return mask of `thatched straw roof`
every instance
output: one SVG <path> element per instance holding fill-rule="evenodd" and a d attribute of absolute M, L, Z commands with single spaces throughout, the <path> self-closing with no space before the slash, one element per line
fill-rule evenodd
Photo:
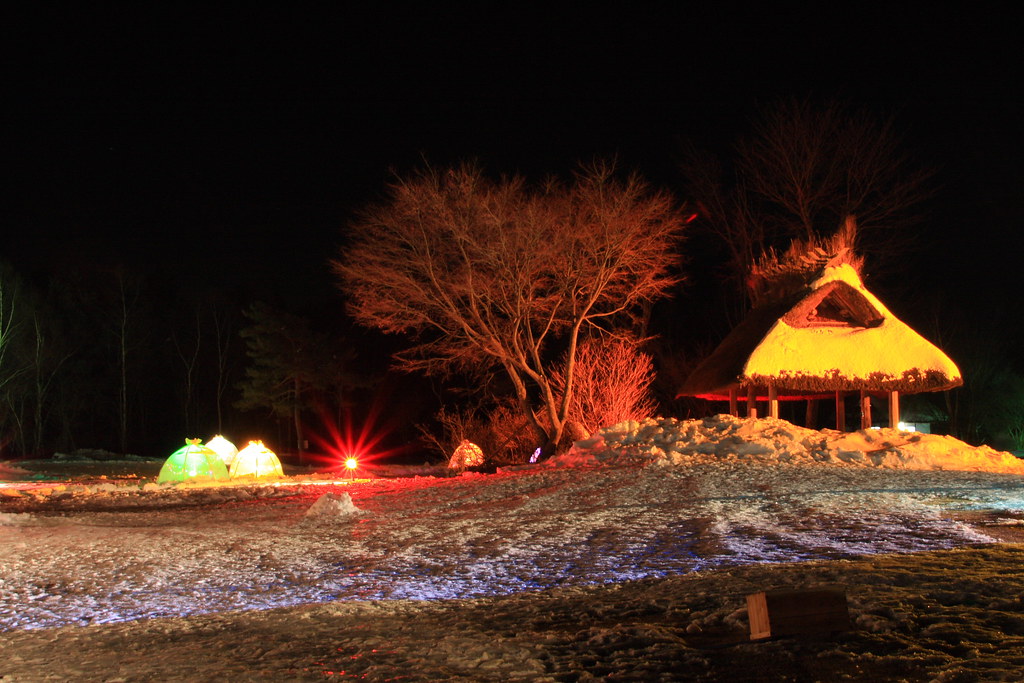
<path fill-rule="evenodd" d="M 772 254 L 755 269 L 755 276 L 774 275 L 762 279 L 776 288 L 762 287 L 762 301 L 707 359 L 696 368 L 680 390 L 678 395 L 726 400 L 734 388 L 743 396 L 751 386 L 759 397 L 766 397 L 768 385 L 774 385 L 780 399 L 809 397 L 854 390 L 911 393 L 949 389 L 963 383 L 957 366 L 940 350 L 897 318 L 863 285 L 858 271 L 859 263 L 846 248 L 829 249 L 830 254 L 802 246 L 799 269 L 791 252 L 781 259 Z M 798 276 L 816 261 L 825 263 L 812 279 Z"/>

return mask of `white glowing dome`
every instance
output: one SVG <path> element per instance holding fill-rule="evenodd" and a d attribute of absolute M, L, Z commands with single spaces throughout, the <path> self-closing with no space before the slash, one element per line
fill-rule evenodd
<path fill-rule="evenodd" d="M 238 451 L 235 445 L 221 435 L 216 435 L 207 442 L 206 446 L 217 454 L 226 467 L 230 466 Z"/>

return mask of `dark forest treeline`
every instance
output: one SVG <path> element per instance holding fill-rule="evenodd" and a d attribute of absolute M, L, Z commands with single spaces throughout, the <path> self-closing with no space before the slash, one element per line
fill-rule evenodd
<path fill-rule="evenodd" d="M 336 366 L 329 375 L 321 358 L 351 357 L 349 347 L 334 334 L 314 333 L 302 319 L 273 308 L 203 290 L 189 278 L 174 282 L 117 267 L 85 266 L 53 272 L 22 273 L 8 263 L 0 266 L 0 458 L 43 457 L 84 447 L 155 457 L 165 457 L 184 438 L 226 434 L 235 439 L 262 438 L 288 452 L 296 447 L 294 412 L 326 414 L 336 423 L 351 379 Z M 256 360 L 241 333 L 254 327 L 275 351 Z M 310 346 L 318 347 L 317 370 L 298 366 L 297 347 L 307 356 Z M 257 365 L 261 361 L 263 386 L 252 387 L 246 372 Z M 289 392 L 270 391 L 281 378 L 291 378 Z M 317 381 L 295 384 L 294 375 L 317 375 Z M 246 390 L 246 410 L 236 407 Z M 273 341 L 286 338 L 290 347 Z"/>

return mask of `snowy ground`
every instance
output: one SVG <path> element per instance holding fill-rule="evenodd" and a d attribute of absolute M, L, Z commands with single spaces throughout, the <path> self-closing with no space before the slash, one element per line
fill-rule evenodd
<path fill-rule="evenodd" d="M 654 421 L 611 428 L 548 466 L 447 478 L 427 477 L 346 481 L 295 477 L 278 486 L 249 484 L 223 487 L 160 486 L 132 477 L 59 483 L 22 481 L 12 465 L 0 472 L 0 680 L 107 680 L 256 678 L 302 680 L 345 678 L 578 680 L 596 677 L 737 680 L 739 663 L 771 654 L 780 674 L 818 677 L 837 666 L 854 680 L 878 680 L 879 674 L 917 680 L 996 680 L 1024 666 L 1024 574 L 1016 570 L 1024 554 L 1016 545 L 990 545 L 1001 540 L 1017 540 L 1024 520 L 1024 468 L 1013 456 L 948 440 L 889 432 L 811 432 L 780 421 L 721 418 L 692 422 Z M 825 642 L 746 643 L 745 593 L 767 588 L 839 582 L 846 587 L 857 630 Z"/>

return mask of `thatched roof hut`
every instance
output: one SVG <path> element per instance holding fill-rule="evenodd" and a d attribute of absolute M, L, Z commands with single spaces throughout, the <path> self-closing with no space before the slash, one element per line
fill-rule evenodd
<path fill-rule="evenodd" d="M 959 369 L 944 353 L 893 315 L 862 283 L 859 273 L 860 263 L 847 245 L 852 238 L 852 226 L 849 235 L 841 234 L 825 245 L 796 244 L 782 259 L 771 254 L 754 270 L 754 287 L 760 304 L 723 340 L 714 352 L 692 372 L 678 394 L 713 400 L 730 400 L 730 412 L 737 414 L 737 397 L 748 399 L 748 414 L 756 414 L 756 400 L 768 400 L 770 414 L 778 416 L 778 400 L 837 397 L 837 427 L 844 428 L 840 402 L 847 392 L 860 392 L 863 426 L 870 426 L 870 395 L 888 395 L 892 427 L 899 421 L 898 395 L 904 393 L 946 390 L 963 384 Z"/>

